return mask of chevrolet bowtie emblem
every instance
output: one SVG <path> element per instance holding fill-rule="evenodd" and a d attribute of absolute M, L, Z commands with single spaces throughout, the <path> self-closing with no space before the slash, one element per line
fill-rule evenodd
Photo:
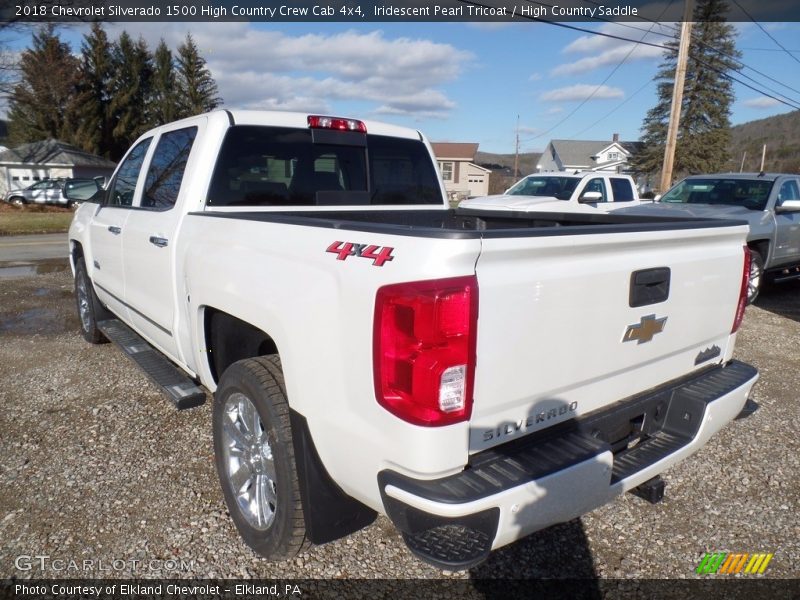
<path fill-rule="evenodd" d="M 656 319 L 655 313 L 641 318 L 640 323 L 629 325 L 623 337 L 623 342 L 627 342 L 635 340 L 640 344 L 651 341 L 655 335 L 662 332 L 668 317 Z"/>

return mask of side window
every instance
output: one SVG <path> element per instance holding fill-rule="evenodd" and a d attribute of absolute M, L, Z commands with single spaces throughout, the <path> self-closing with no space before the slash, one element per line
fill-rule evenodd
<path fill-rule="evenodd" d="M 177 199 L 188 160 L 197 132 L 197 126 L 164 133 L 160 138 L 150 164 L 141 201 L 141 207 L 159 210 L 167 210 L 173 207 Z"/>
<path fill-rule="evenodd" d="M 781 202 L 788 200 L 800 200 L 800 190 L 798 187 L 796 180 L 788 180 L 781 185 L 778 197 L 778 201 Z"/>
<path fill-rule="evenodd" d="M 107 203 L 112 206 L 131 206 L 135 192 L 137 180 L 142 167 L 143 162 L 152 138 L 147 138 L 139 143 L 129 154 L 119 168 L 109 191 Z"/>
<path fill-rule="evenodd" d="M 618 202 L 634 200 L 634 195 L 631 183 L 628 179 L 611 177 L 610 181 L 613 193 L 614 200 Z"/>
<path fill-rule="evenodd" d="M 605 184 L 603 178 L 594 178 L 589 181 L 586 185 L 581 195 L 582 196 L 588 192 L 601 192 L 601 198 L 598 202 L 607 202 L 607 196 Z"/>

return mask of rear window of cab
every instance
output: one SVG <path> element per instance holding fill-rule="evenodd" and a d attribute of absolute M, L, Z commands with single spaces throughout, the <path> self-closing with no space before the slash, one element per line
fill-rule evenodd
<path fill-rule="evenodd" d="M 213 173 L 207 201 L 208 206 L 281 206 L 402 205 L 439 204 L 443 202 L 438 176 L 427 148 L 421 141 L 355 132 L 325 131 L 321 133 L 307 129 L 238 125 L 230 128 L 227 132 Z"/>

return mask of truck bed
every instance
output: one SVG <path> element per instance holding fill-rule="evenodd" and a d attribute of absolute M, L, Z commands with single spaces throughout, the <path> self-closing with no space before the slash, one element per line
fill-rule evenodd
<path fill-rule="evenodd" d="M 544 212 L 476 211 L 464 209 L 435 210 L 327 211 L 314 210 L 282 211 L 244 211 L 224 209 L 189 213 L 194 216 L 214 217 L 348 230 L 397 235 L 461 239 L 617 233 L 728 227 L 745 223 L 732 220 L 609 214 L 585 214 Z"/>

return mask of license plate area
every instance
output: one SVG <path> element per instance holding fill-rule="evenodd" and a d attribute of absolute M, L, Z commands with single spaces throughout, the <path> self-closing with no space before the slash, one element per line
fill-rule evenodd
<path fill-rule="evenodd" d="M 589 415 L 579 422 L 579 428 L 583 433 L 608 444 L 615 456 L 631 450 L 662 432 L 681 439 L 687 442 L 694 438 L 703 419 L 706 402 L 689 394 L 680 388 L 653 396 L 627 402 L 620 406 L 614 406 L 593 415 Z"/>

